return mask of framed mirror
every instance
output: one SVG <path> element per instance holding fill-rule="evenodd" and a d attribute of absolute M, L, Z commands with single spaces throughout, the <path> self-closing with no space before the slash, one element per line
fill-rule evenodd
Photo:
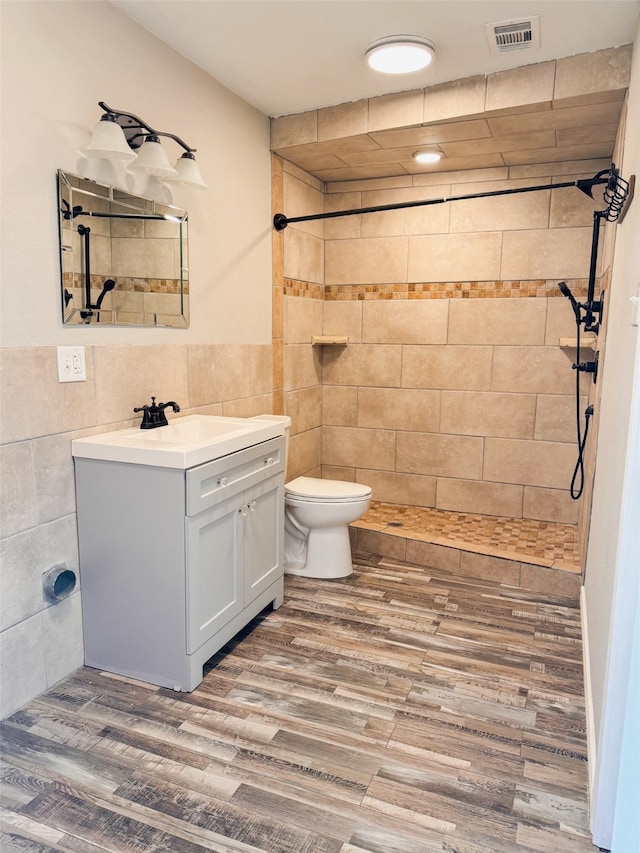
<path fill-rule="evenodd" d="M 188 328 L 189 323 L 188 236 L 188 216 L 186 211 L 167 204 L 133 195 L 125 191 L 59 170 L 57 174 L 62 313 L 63 324 L 94 324 L 103 327 L 117 325 Z"/>

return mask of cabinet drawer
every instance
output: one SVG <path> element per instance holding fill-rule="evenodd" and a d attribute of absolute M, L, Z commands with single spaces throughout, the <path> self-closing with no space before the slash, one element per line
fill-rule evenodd
<path fill-rule="evenodd" d="M 278 437 L 186 471 L 186 516 L 195 515 L 276 474 L 284 471 L 285 442 L 284 437 Z"/>

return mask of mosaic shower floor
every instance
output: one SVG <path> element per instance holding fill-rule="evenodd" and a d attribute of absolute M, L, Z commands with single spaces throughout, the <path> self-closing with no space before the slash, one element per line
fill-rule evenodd
<path fill-rule="evenodd" d="M 372 501 L 368 512 L 351 526 L 466 551 L 577 573 L 582 570 L 576 525 L 528 519 L 516 519 L 440 510 Z"/>

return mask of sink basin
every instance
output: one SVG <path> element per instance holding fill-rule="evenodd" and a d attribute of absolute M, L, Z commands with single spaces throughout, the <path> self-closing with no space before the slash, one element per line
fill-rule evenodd
<path fill-rule="evenodd" d="M 284 427 L 279 423 L 267 420 L 198 415 L 192 415 L 170 420 L 169 425 L 149 430 L 142 430 L 136 427 L 73 440 L 71 453 L 75 456 L 110 461 L 184 469 L 199 465 L 284 434 Z"/>

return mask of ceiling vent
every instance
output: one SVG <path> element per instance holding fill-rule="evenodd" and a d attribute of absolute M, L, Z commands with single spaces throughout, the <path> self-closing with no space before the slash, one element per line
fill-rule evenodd
<path fill-rule="evenodd" d="M 515 50 L 534 49 L 540 49 L 539 16 L 531 16 L 526 18 L 486 24 L 485 25 L 491 55 L 498 55 Z"/>

